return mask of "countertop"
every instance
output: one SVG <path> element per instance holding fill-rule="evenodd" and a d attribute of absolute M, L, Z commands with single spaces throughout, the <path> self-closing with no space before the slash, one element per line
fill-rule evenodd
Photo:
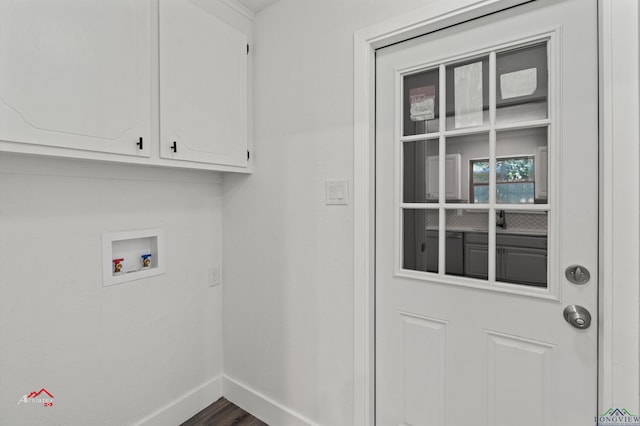
<path fill-rule="evenodd" d="M 546 230 L 516 229 L 517 228 L 509 229 L 496 228 L 496 233 L 499 234 L 514 235 L 537 236 L 547 236 Z M 488 233 L 488 228 L 468 227 L 450 227 L 445 230 L 448 232 L 454 232 L 477 233 Z M 431 231 L 438 231 L 438 227 L 430 226 L 425 229 Z"/>

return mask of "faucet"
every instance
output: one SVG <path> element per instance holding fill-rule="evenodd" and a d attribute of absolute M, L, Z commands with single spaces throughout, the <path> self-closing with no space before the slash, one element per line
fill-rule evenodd
<path fill-rule="evenodd" d="M 501 228 L 505 230 L 507 226 L 506 221 L 506 215 L 504 210 L 500 210 L 496 211 L 496 226 Z"/>

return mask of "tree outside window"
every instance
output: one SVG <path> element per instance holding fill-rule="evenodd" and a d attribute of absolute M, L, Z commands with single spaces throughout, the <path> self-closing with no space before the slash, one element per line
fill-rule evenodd
<path fill-rule="evenodd" d="M 516 157 L 500 158 L 496 159 L 496 203 L 501 204 L 533 204 L 535 200 L 534 156 L 520 156 Z M 489 173 L 490 171 L 488 159 L 470 160 L 471 175 L 470 190 L 470 198 L 475 203 L 488 203 L 489 197 Z"/>

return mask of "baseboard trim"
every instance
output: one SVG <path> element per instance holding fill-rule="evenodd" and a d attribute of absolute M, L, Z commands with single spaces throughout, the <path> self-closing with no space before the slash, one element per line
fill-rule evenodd
<path fill-rule="evenodd" d="M 154 413 L 134 424 L 137 426 L 156 426 L 179 425 L 217 400 L 222 397 L 223 381 L 223 376 L 218 376 L 176 399 Z"/>
<path fill-rule="evenodd" d="M 318 426 L 316 423 L 294 411 L 241 383 L 237 380 L 225 375 L 223 378 L 223 394 L 227 399 L 246 411 L 265 422 L 271 425 L 286 426 Z"/>

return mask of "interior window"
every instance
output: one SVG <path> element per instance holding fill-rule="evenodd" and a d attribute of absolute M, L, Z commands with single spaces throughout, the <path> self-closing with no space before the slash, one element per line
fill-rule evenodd
<path fill-rule="evenodd" d="M 496 159 L 496 203 L 505 204 L 533 204 L 535 200 L 534 156 L 520 156 L 516 157 L 500 158 Z M 470 198 L 475 203 L 488 203 L 489 195 L 489 177 L 490 165 L 488 159 L 470 160 L 470 181 Z"/>

